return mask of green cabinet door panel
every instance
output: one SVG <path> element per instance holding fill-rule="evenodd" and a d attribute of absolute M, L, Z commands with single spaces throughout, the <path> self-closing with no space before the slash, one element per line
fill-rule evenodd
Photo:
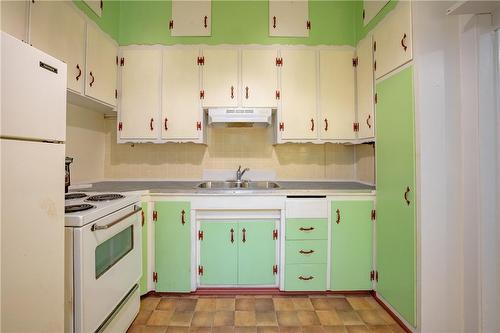
<path fill-rule="evenodd" d="M 275 228 L 275 221 L 247 221 L 238 223 L 238 285 L 274 285 L 276 282 L 276 276 L 273 272 L 273 266 L 276 265 L 276 248 L 277 240 L 273 240 L 273 231 Z"/>
<path fill-rule="evenodd" d="M 285 291 L 322 291 L 326 290 L 326 264 L 287 264 L 285 270 Z"/>
<path fill-rule="evenodd" d="M 190 292 L 191 288 L 191 237 L 190 206 L 189 202 L 173 202 L 155 202 L 155 209 L 158 221 L 154 222 L 155 228 L 155 270 L 158 276 L 158 280 L 156 284 L 156 291 L 161 292 Z"/>
<path fill-rule="evenodd" d="M 148 292 L 147 284 L 148 268 L 148 214 L 147 216 L 148 208 L 148 203 L 143 201 L 141 205 L 142 211 L 142 217 L 144 223 L 142 227 L 142 275 L 139 283 L 140 285 L 140 294 L 142 295 Z"/>
<path fill-rule="evenodd" d="M 371 212 L 373 208 L 373 201 L 350 201 L 332 201 L 331 206 L 332 235 L 331 242 L 332 247 L 331 266 L 331 290 L 337 291 L 354 290 L 371 290 L 372 286 L 370 278 L 370 273 L 372 270 L 372 229 Z"/>
<path fill-rule="evenodd" d="M 208 221 L 210 222 L 200 222 L 200 229 L 203 233 L 203 240 L 199 241 L 200 247 L 200 263 L 203 267 L 203 275 L 200 276 L 200 283 L 203 285 L 233 285 L 237 284 L 237 267 L 238 243 L 237 239 L 238 227 L 238 223 L 230 222 Z"/>
<path fill-rule="evenodd" d="M 377 204 L 376 237 L 376 262 L 378 275 L 377 292 L 386 300 L 410 323 L 416 325 L 416 262 L 415 183 L 415 161 L 413 72 L 412 66 L 397 73 L 376 84 L 378 101 L 376 107 L 376 129 L 377 137 L 376 154 Z M 407 197 L 408 203 L 405 199 L 405 191 Z"/>
<path fill-rule="evenodd" d="M 286 264 L 316 264 L 320 263 L 325 264 L 327 263 L 327 250 L 328 252 L 327 240 L 288 240 L 285 244 L 285 260 Z"/>
<path fill-rule="evenodd" d="M 328 239 L 328 223 L 327 219 L 315 218 L 290 218 L 286 220 L 286 240 L 290 240 L 323 239 Z"/>

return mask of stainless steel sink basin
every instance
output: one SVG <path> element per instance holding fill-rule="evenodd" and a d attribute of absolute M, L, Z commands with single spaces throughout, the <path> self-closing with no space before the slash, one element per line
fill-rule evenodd
<path fill-rule="evenodd" d="M 265 189 L 276 189 L 281 187 L 277 183 L 269 181 L 244 181 L 240 182 L 236 181 L 208 181 L 200 183 L 195 188 L 204 189 L 260 189 L 258 190 Z"/>

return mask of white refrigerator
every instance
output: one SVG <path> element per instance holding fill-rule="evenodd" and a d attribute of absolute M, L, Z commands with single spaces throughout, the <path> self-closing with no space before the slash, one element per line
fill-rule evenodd
<path fill-rule="evenodd" d="M 66 64 L 3 32 L 0 39 L 1 59 L 1 115 L 0 120 L 1 200 L 1 247 L 1 320 L 0 332 L 64 332 L 64 199 L 66 108 Z"/>

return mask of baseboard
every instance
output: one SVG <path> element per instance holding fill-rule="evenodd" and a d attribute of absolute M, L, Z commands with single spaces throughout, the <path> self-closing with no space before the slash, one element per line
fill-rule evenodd
<path fill-rule="evenodd" d="M 375 290 L 371 291 L 371 295 L 377 302 L 399 325 L 402 328 L 408 333 L 413 333 L 413 331 L 409 329 L 403 321 L 386 305 L 383 301 L 378 298 L 375 291 L 373 291 Z"/>

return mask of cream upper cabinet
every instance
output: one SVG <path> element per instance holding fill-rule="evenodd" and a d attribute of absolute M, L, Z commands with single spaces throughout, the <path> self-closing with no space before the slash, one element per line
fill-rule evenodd
<path fill-rule="evenodd" d="M 162 51 L 157 48 L 127 48 L 122 50 L 121 56 L 124 60 L 123 66 L 120 66 L 120 78 L 121 84 L 120 93 L 121 97 L 120 101 L 118 130 L 120 139 L 156 139 L 159 134 L 159 130 L 161 123 L 158 118 L 160 113 L 161 105 L 161 89 Z"/>
<path fill-rule="evenodd" d="M 281 101 L 279 130 L 282 140 L 308 140 L 317 139 L 317 53 L 315 50 L 299 49 L 282 49 L 280 58 L 282 59 L 281 72 L 281 88 L 280 95 Z"/>
<path fill-rule="evenodd" d="M 400 66 L 404 64 L 412 59 L 411 13 L 411 1 L 400 1 L 394 10 L 388 14 L 386 18 L 376 27 L 373 34 L 374 44 L 374 57 L 375 77 L 379 78 Z"/>
<path fill-rule="evenodd" d="M 203 50 L 203 74 L 202 103 L 204 107 L 234 107 L 238 105 L 238 53 L 237 49 L 218 48 L 208 48 Z"/>
<path fill-rule="evenodd" d="M 311 26 L 309 19 L 309 8 L 307 0 L 269 0 L 269 35 L 272 36 L 295 37 L 308 37 Z"/>
<path fill-rule="evenodd" d="M 318 123 L 320 138 L 327 140 L 346 140 L 355 139 L 355 133 L 353 129 L 353 124 L 355 121 L 355 68 L 353 65 L 354 49 L 333 49 L 319 51 L 319 77 L 320 87 L 319 102 L 320 116 Z"/>
<path fill-rule="evenodd" d="M 357 94 L 357 121 L 359 125 L 358 139 L 374 138 L 374 83 L 372 43 L 372 37 L 369 35 L 360 41 L 357 46 L 357 65 L 356 72 Z"/>
<path fill-rule="evenodd" d="M 88 23 L 87 28 L 86 62 L 85 95 L 96 99 L 110 105 L 116 105 L 116 99 L 115 95 L 116 85 L 117 63 L 117 46 L 113 41 L 93 24 Z"/>
<path fill-rule="evenodd" d="M 242 106 L 247 107 L 277 107 L 277 99 L 276 95 L 278 79 L 277 74 L 277 68 L 276 63 L 277 53 L 277 49 L 243 49 L 241 59 L 241 94 Z"/>
<path fill-rule="evenodd" d="M 1 30 L 7 33 L 20 40 L 27 41 L 28 14 L 29 8 L 29 2 L 25 0 L 20 0 L 18 1 L 0 1 L 1 21 Z"/>
<path fill-rule="evenodd" d="M 61 1 L 36 1 L 31 4 L 30 27 L 30 41 L 33 46 L 63 61 L 67 64 L 67 87 L 76 92 L 82 94 L 84 86 L 85 43 L 85 20 L 72 3 Z"/>
<path fill-rule="evenodd" d="M 376 0 L 372 0 L 370 1 L 363 1 L 363 21 L 364 25 L 367 25 L 380 11 L 389 1 L 387 0 L 381 0 L 383 1 Z"/>
<path fill-rule="evenodd" d="M 83 0 L 83 1 L 96 15 L 100 17 L 102 16 L 103 6 L 103 0 Z"/>
<path fill-rule="evenodd" d="M 174 0 L 172 3 L 172 18 L 169 24 L 172 36 L 211 36 L 211 0 Z"/>
<path fill-rule="evenodd" d="M 196 61 L 200 55 L 198 48 L 183 48 L 168 48 L 163 51 L 163 67 L 162 104 L 162 139 L 183 141 L 188 140 L 197 140 L 201 138 L 202 132 L 202 113 L 199 95 L 200 91 L 200 67 Z"/>

